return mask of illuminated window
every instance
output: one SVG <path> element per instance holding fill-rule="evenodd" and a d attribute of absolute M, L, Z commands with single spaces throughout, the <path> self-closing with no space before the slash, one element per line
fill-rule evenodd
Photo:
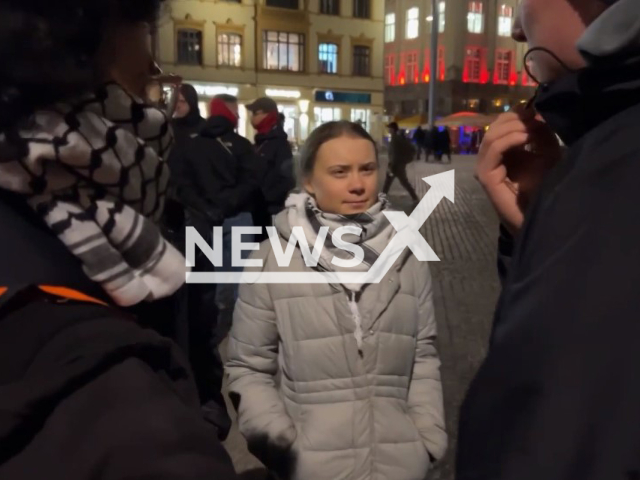
<path fill-rule="evenodd" d="M 443 33 L 445 30 L 445 19 L 446 5 L 444 1 L 440 1 L 438 5 L 438 24 L 439 22 L 438 31 L 439 33 Z"/>
<path fill-rule="evenodd" d="M 319 46 L 318 59 L 319 57 L 319 69 L 320 73 L 337 74 L 338 70 L 338 45 L 330 43 L 320 43 Z"/>
<path fill-rule="evenodd" d="M 508 84 L 511 74 L 511 69 L 513 65 L 513 52 L 510 50 L 496 50 L 496 58 L 495 77 L 494 79 L 495 83 Z"/>
<path fill-rule="evenodd" d="M 509 84 L 513 63 L 513 52 L 510 50 L 496 50 L 495 75 L 495 83 L 500 84 Z"/>
<path fill-rule="evenodd" d="M 385 15 L 385 42 L 389 43 L 395 41 L 395 13 L 390 13 Z"/>
<path fill-rule="evenodd" d="M 407 10 L 406 19 L 406 28 L 405 35 L 407 39 L 414 39 L 418 37 L 419 33 L 419 7 L 414 7 Z"/>
<path fill-rule="evenodd" d="M 315 123 L 316 127 L 328 122 L 340 120 L 341 118 L 341 108 L 325 107 L 314 107 L 314 115 Z"/>
<path fill-rule="evenodd" d="M 445 29 L 445 20 L 446 5 L 444 1 L 440 1 L 438 4 L 438 32 L 443 33 Z M 433 14 L 426 17 L 429 28 L 429 32 L 432 32 L 432 27 L 434 19 Z"/>
<path fill-rule="evenodd" d="M 351 109 L 351 122 L 357 123 L 361 125 L 365 130 L 369 131 L 370 126 L 370 122 L 371 112 L 369 109 Z"/>
<path fill-rule="evenodd" d="M 465 81 L 473 83 L 477 83 L 481 81 L 481 75 L 482 53 L 480 47 L 469 47 L 466 49 L 465 64 Z"/>
<path fill-rule="evenodd" d="M 217 36 L 218 46 L 218 65 L 224 66 L 241 67 L 242 61 L 242 36 L 238 34 L 228 33 L 222 33 Z"/>
<path fill-rule="evenodd" d="M 412 52 L 407 52 L 403 54 L 403 63 L 405 67 L 406 76 L 408 82 L 419 83 L 418 51 L 414 51 Z"/>
<path fill-rule="evenodd" d="M 483 4 L 481 1 L 470 1 L 469 4 L 469 9 L 467 18 L 468 22 L 468 32 L 473 33 L 479 34 L 483 32 L 484 25 L 484 21 Z"/>
<path fill-rule="evenodd" d="M 437 65 L 437 79 L 443 82 L 445 75 L 445 53 L 444 46 L 438 46 Z M 424 82 L 427 83 L 431 80 L 431 76 L 430 72 L 431 68 L 431 62 L 430 51 L 428 48 L 425 52 L 425 65 L 423 79 Z"/>
<path fill-rule="evenodd" d="M 513 19 L 513 7 L 505 5 L 502 5 L 500 8 L 498 20 L 498 36 L 510 37 L 511 35 Z"/>
<path fill-rule="evenodd" d="M 396 73 L 395 64 L 395 54 L 390 54 L 385 57 L 385 81 L 387 85 L 395 85 L 395 77 Z"/>
<path fill-rule="evenodd" d="M 267 70 L 279 70 L 300 72 L 304 71 L 304 56 L 305 38 L 303 34 L 272 31 L 263 31 L 263 68 Z"/>

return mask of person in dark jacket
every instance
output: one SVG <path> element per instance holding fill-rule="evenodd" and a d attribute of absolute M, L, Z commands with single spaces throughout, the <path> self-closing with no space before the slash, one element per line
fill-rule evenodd
<path fill-rule="evenodd" d="M 250 142 L 236 132 L 238 121 L 238 102 L 236 97 L 224 94 L 216 96 L 210 103 L 210 116 L 197 136 L 193 138 L 185 149 L 182 161 L 187 171 L 186 177 L 193 190 L 193 194 L 211 209 L 219 209 L 223 218 L 223 266 L 216 270 L 233 272 L 242 271 L 242 266 L 232 266 L 232 227 L 253 227 L 252 213 L 256 207 L 256 201 L 265 171 Z M 215 300 L 219 313 L 216 329 L 216 339 L 219 344 L 226 336 L 231 326 L 232 313 L 237 295 L 237 284 L 221 284 L 216 287 Z M 250 250 L 242 251 L 242 258 L 247 258 Z M 207 226 L 209 233 L 216 224 L 211 224 Z M 199 285 L 203 289 L 208 289 L 213 286 Z M 247 236 L 243 236 L 243 241 L 250 241 Z M 206 308 L 202 315 L 207 315 Z"/>
<path fill-rule="evenodd" d="M 172 127 L 174 132 L 175 142 L 174 148 L 181 149 L 188 141 L 188 140 L 198 134 L 204 125 L 205 121 L 200 112 L 198 94 L 195 89 L 191 84 L 184 83 L 179 86 L 179 92 L 175 107 L 172 123 Z"/>
<path fill-rule="evenodd" d="M 416 160 L 420 160 L 426 137 L 425 132 L 420 125 L 419 125 L 414 132 L 413 137 L 413 141 L 416 147 Z M 427 160 L 428 162 L 428 157 Z"/>
<path fill-rule="evenodd" d="M 140 101 L 150 74 L 151 56 L 147 38 L 163 4 L 162 0 L 94 0 L 70 0 L 64 4 L 71 14 L 64 15 L 37 0 L 0 3 L 0 35 L 6 41 L 0 52 L 0 215 L 3 227 L 0 242 L 0 479 L 17 480 L 46 477 L 73 480 L 139 478 L 169 479 L 233 477 L 233 468 L 219 441 L 224 425 L 205 422 L 188 364 L 173 342 L 156 332 L 172 336 L 172 309 L 157 309 L 158 302 L 169 300 L 184 285 L 186 269 L 184 257 L 163 237 L 160 227 L 168 178 L 165 159 L 173 140 L 167 114 Z"/>
<path fill-rule="evenodd" d="M 388 125 L 388 129 L 391 136 L 389 147 L 389 165 L 383 187 L 382 192 L 386 194 L 388 193 L 393 182 L 397 178 L 406 191 L 408 192 L 414 202 L 418 202 L 419 198 L 415 190 L 407 178 L 406 165 L 412 161 L 415 153 L 411 143 L 399 129 L 397 122 L 393 122 Z"/>
<path fill-rule="evenodd" d="M 532 108 L 524 108 L 501 116 L 488 131 L 480 150 L 477 175 L 505 225 L 517 239 L 506 282 L 495 315 L 488 355 L 472 383 L 461 412 L 457 466 L 457 480 L 618 480 L 640 478 L 640 380 L 638 376 L 640 325 L 637 319 L 640 308 L 640 225 L 636 220 L 640 158 L 640 5 L 636 0 L 608 1 L 524 0 L 513 30 L 515 39 L 529 42 L 532 76 L 542 82 Z M 563 157 L 555 135 L 568 147 Z"/>
<path fill-rule="evenodd" d="M 443 156 L 447 156 L 450 164 L 451 162 L 451 139 L 449 131 L 447 127 L 441 127 L 440 129 L 436 129 L 435 134 L 435 145 L 434 149 L 436 153 L 436 160 L 440 162 L 442 161 Z"/>
<path fill-rule="evenodd" d="M 252 125 L 257 132 L 255 139 L 255 148 L 265 172 L 260 195 L 253 213 L 254 225 L 262 227 L 262 233 L 257 240 L 261 241 L 268 237 L 264 227 L 272 226 L 272 217 L 284 209 L 284 204 L 289 192 L 295 187 L 295 180 L 293 164 L 293 155 L 288 137 L 283 128 L 284 123 L 280 119 L 277 104 L 271 98 L 263 97 L 246 106 L 247 110 L 252 113 L 251 120 Z"/>

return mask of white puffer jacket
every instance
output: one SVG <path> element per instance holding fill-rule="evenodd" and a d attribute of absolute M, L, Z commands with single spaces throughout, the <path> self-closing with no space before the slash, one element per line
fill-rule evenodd
<path fill-rule="evenodd" d="M 241 284 L 230 339 L 228 369 L 231 395 L 237 401 L 240 430 L 251 446 L 264 441 L 289 451 L 290 477 L 299 480 L 424 480 L 432 460 L 442 458 L 447 446 L 438 358 L 435 346 L 436 332 L 429 267 L 406 251 L 380 283 L 365 286 L 356 300 L 358 305 L 350 305 L 350 295 L 341 285 L 319 284 Z M 310 271 L 297 248 L 289 267 L 278 268 L 270 243 L 265 242 L 252 258 L 262 258 L 265 271 Z M 354 334 L 357 322 L 353 315 L 358 315 L 364 332 L 360 352 Z M 281 213 L 275 221 L 280 233 L 288 240 L 285 216 Z M 283 457 L 263 456 L 265 463 L 282 461 Z"/>

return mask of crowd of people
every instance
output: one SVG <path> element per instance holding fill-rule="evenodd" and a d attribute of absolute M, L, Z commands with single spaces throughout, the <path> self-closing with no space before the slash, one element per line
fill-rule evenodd
<path fill-rule="evenodd" d="M 406 166 L 417 154 L 396 124 L 390 124 L 389 168 L 381 191 L 378 145 L 361 125 L 342 120 L 316 127 L 303 146 L 296 166 L 276 103 L 265 96 L 247 105 L 256 134 L 252 141 L 238 134 L 238 98 L 216 95 L 203 118 L 195 88 L 181 83 L 171 113 L 150 104 L 145 97 L 155 68 L 148 45 L 164 0 L 67 0 L 56 2 L 0 0 L 0 395 L 0 479 L 13 480 L 236 479 L 234 467 L 222 444 L 232 425 L 221 388 L 225 371 L 239 428 L 250 450 L 277 480 L 424 480 L 448 447 L 430 267 L 405 248 L 379 283 L 186 284 L 185 230 L 191 226 L 210 244 L 215 227 L 222 227 L 223 272 L 237 271 L 231 260 L 232 228 L 260 226 L 259 249 L 250 254 L 264 272 L 367 272 L 397 234 L 387 217 L 394 209 L 385 195 L 396 176 L 414 202 L 419 200 L 407 177 Z M 634 219 L 640 109 L 640 4 L 635 0 L 522 0 L 513 30 L 514 39 L 530 44 L 526 63 L 541 86 L 531 103 L 499 117 L 483 138 L 476 175 L 501 220 L 499 259 L 503 285 L 487 357 L 472 383 L 460 414 L 456 475 L 459 480 L 620 480 L 640 477 L 640 391 L 636 359 L 640 232 Z M 338 231 L 363 253 L 361 257 L 330 240 Z M 312 266 L 301 243 L 323 246 Z M 212 263 L 200 252 L 192 270 L 212 271 Z M 296 237 L 288 267 L 275 260 L 289 248 Z M 228 337 L 228 361 L 222 364 L 218 346 Z M 433 134 L 415 140 L 429 155 Z M 265 241 L 266 227 L 273 227 L 278 236 Z"/>

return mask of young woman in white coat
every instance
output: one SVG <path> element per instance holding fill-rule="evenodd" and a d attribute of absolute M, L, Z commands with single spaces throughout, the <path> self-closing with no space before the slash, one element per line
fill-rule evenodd
<path fill-rule="evenodd" d="M 230 339 L 228 369 L 231 396 L 238 411 L 239 427 L 253 453 L 278 477 L 299 480 L 424 480 L 433 462 L 443 457 L 447 445 L 436 338 L 431 279 L 427 262 L 419 262 L 407 248 L 379 284 L 286 284 L 248 283 L 241 285 Z M 347 121 L 325 123 L 311 134 L 300 155 L 301 192 L 291 193 L 284 210 L 275 218 L 276 235 L 271 239 L 285 252 L 294 226 L 312 250 L 323 226 L 329 229 L 317 267 L 306 266 L 298 241 L 289 266 L 278 266 L 271 241 L 265 241 L 253 257 L 261 261 L 263 271 L 361 271 L 369 269 L 396 233 L 383 214 L 391 208 L 386 198 L 378 193 L 379 164 L 375 142 L 363 128 Z M 334 256 L 347 261 L 351 254 L 334 246 L 330 237 L 338 227 L 355 226 L 361 229 L 361 235 L 344 235 L 342 239 L 363 248 L 364 259 L 358 268 L 336 267 Z"/>

